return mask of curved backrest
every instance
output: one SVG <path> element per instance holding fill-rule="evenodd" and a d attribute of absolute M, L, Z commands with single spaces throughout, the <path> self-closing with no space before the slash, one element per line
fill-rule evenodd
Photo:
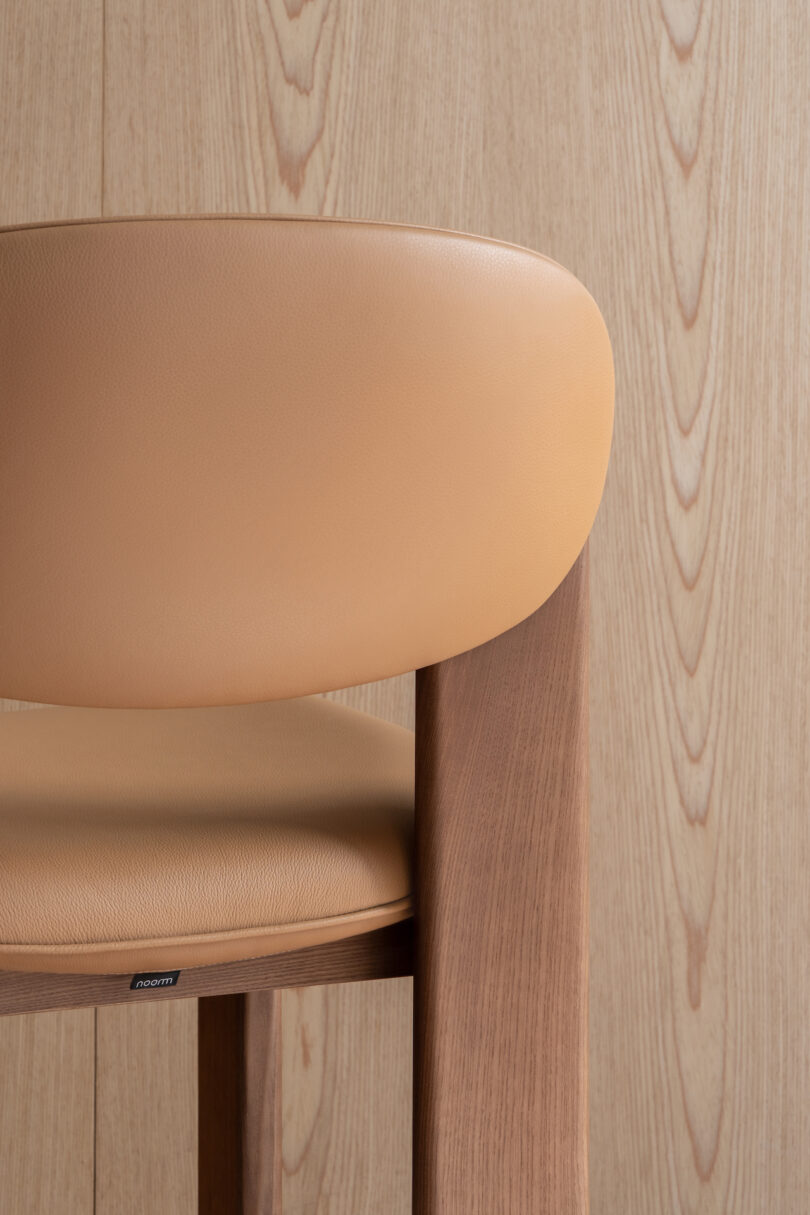
<path fill-rule="evenodd" d="M 525 249 L 461 234 L 382 224 L 250 216 L 96 221 L 0 230 L 0 695 L 47 702 L 132 707 L 221 704 L 301 695 L 381 678 L 443 659 L 503 632 L 538 608 L 565 576 L 587 537 L 600 499 L 610 446 L 613 383 L 609 342 L 599 312 L 584 288 L 560 266 Z"/>

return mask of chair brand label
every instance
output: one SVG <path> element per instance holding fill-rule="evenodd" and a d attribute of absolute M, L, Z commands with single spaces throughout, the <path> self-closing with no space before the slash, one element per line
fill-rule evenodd
<path fill-rule="evenodd" d="M 176 986 L 181 972 L 178 970 L 169 972 L 155 972 L 135 974 L 130 985 L 130 990 L 141 989 L 155 989 Z"/>

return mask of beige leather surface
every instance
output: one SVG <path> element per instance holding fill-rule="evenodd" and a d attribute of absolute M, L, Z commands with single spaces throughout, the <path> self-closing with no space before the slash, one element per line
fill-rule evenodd
<path fill-rule="evenodd" d="M 410 914 L 413 793 L 413 735 L 409 731 L 316 696 L 301 700 L 233 707 L 163 710 L 58 709 L 0 715 L 0 968 L 105 973 L 183 968 L 303 947 L 383 926 Z"/>
<path fill-rule="evenodd" d="M 569 272 L 535 253 L 486 239 L 416 228 L 338 221 L 230 217 L 98 221 L 7 230 L 0 233 L 0 695 L 47 702 L 134 707 L 250 702 L 348 686 L 424 666 L 485 641 L 529 615 L 561 581 L 586 539 L 601 495 L 611 434 L 613 381 L 609 340 L 595 303 Z"/>

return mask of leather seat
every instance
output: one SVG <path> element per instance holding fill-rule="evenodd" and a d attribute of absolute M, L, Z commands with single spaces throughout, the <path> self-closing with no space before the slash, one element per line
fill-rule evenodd
<path fill-rule="evenodd" d="M 0 968 L 90 973 L 165 970 L 251 957 L 317 944 L 387 925 L 410 915 L 413 800 L 413 733 L 320 697 L 229 707 L 156 710 L 47 709 L 0 715 Z"/>
<path fill-rule="evenodd" d="M 581 283 L 556 263 L 525 249 L 465 234 L 353 221 L 234 216 L 115 219 L 0 229 L 0 363 L 3 385 L 0 455 L 0 691 L 5 697 L 69 707 L 0 718 L 0 968 L 95 973 L 184 968 L 314 945 L 390 923 L 409 914 L 414 743 L 405 732 L 320 700 L 294 699 L 433 667 L 492 640 L 534 614 L 566 577 L 588 537 L 604 484 L 612 427 L 613 377 L 609 338 L 597 307 Z"/>

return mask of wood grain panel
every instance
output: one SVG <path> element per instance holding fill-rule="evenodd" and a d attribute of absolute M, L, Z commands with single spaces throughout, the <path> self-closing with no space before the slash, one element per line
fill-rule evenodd
<path fill-rule="evenodd" d="M 22 0 L 5 0 L 0 9 L 0 224 L 96 214 L 100 202 L 102 98 L 102 0 L 42 0 L 34 5 Z M 92 1011 L 7 1018 L 0 1023 L 0 1207 L 5 1215 L 86 1215 L 93 1205 L 94 1015 Z M 30 707 L 16 701 L 0 700 L 0 712 Z"/>
<path fill-rule="evenodd" d="M 284 0 L 234 0 L 225 6 L 216 0 L 169 5 L 156 0 L 107 0 L 104 214 L 203 212 L 331 212 L 330 176 L 340 137 L 346 46 L 350 40 L 351 14 L 328 0 L 289 3 Z"/>
<path fill-rule="evenodd" d="M 488 166 L 484 119 L 489 100 L 486 38 L 493 37 L 497 48 L 522 6 L 504 20 L 505 10 L 481 0 L 460 0 L 446 6 L 425 0 L 399 4 L 394 0 L 362 0 L 345 8 L 356 16 L 353 28 L 353 56 L 346 74 L 351 86 L 346 102 L 345 133 L 335 174 L 335 210 L 337 214 L 471 230 L 495 235 L 490 199 L 497 182 Z M 509 95 L 508 80 L 502 71 L 498 103 L 518 126 L 522 117 Z M 536 30 L 541 23 L 538 11 L 528 19 Z M 528 193 L 525 185 L 516 192 Z"/>
<path fill-rule="evenodd" d="M 96 1215 L 141 1215 L 145 1212 L 169 1212 L 173 1215 L 197 1215 L 197 1172 L 196 1149 L 197 1102 L 196 1068 L 197 1046 L 196 1001 L 177 1000 L 98 1009 L 96 1093 Z"/>
<path fill-rule="evenodd" d="M 610 157 L 633 167 L 625 189 L 594 137 L 594 175 L 610 171 L 617 190 L 604 217 L 621 245 L 643 232 L 644 244 L 629 254 L 624 291 L 617 290 L 616 264 L 594 249 L 594 285 L 613 314 L 625 399 L 615 467 L 600 533 L 601 566 L 595 569 L 594 648 L 603 655 L 594 687 L 594 873 L 593 1002 L 602 1012 L 594 1027 L 592 1145 L 595 1211 L 739 1212 L 804 1210 L 810 1197 L 810 1166 L 800 1146 L 810 1140 L 810 1080 L 807 1018 L 810 978 L 805 941 L 808 913 L 808 578 L 807 480 L 799 453 L 808 450 L 806 372 L 799 357 L 808 302 L 807 160 L 790 155 L 809 58 L 798 54 L 801 5 L 764 5 L 737 22 L 730 4 L 647 8 L 632 31 L 617 15 L 610 46 L 633 60 L 629 121 Z M 623 566 L 610 554 L 633 547 L 639 556 Z M 619 854 L 628 880 L 617 888 L 614 868 Z"/>
<path fill-rule="evenodd" d="M 592 729 L 593 804 L 592 1061 L 591 1168 L 594 1212 L 801 1212 L 810 1204 L 810 1035 L 807 1018 L 810 982 L 807 948 L 810 773 L 807 726 L 810 655 L 808 488 L 807 474 L 808 158 L 797 119 L 807 108 L 810 73 L 804 4 L 766 3 L 743 13 L 730 3 L 585 6 L 583 77 L 590 82 L 593 102 L 583 117 L 580 164 L 593 201 L 571 212 L 568 242 L 576 242 L 613 333 L 619 389 L 615 459 L 594 543 Z"/>
<path fill-rule="evenodd" d="M 354 1215 L 358 1213 L 402 1215 L 410 1211 L 412 1069 L 412 980 L 404 978 L 378 983 L 343 985 L 333 989 L 309 988 L 283 992 L 284 1035 L 282 1077 L 283 1127 L 283 1215 Z"/>
<path fill-rule="evenodd" d="M 35 5 L 23 0 L 5 0 L 0 7 L 0 147 L 0 225 L 94 215 L 98 210 L 101 189 L 102 55 L 102 0 L 39 0 Z"/>
<path fill-rule="evenodd" d="M 93 1209 L 94 1107 L 93 1077 L 94 1055 L 93 1012 L 46 1013 L 5 1018 L 0 1025 L 0 1209 L 4 1215 L 50 1215 L 57 1211 L 66 1215 L 85 1215 Z"/>

